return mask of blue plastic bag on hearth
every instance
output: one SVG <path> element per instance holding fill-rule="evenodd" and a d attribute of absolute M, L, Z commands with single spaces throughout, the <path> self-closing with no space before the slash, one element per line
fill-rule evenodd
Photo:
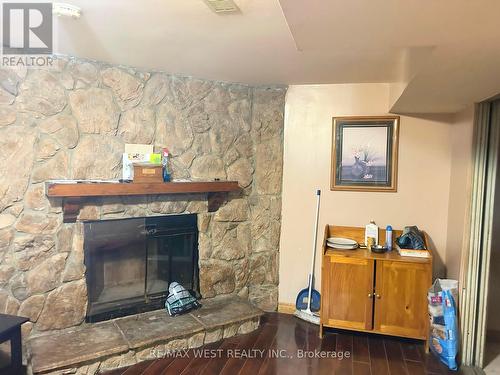
<path fill-rule="evenodd" d="M 428 304 L 430 323 L 430 328 L 429 345 L 431 350 L 449 369 L 454 370 L 458 369 L 456 358 L 458 351 L 458 335 L 457 312 L 458 288 L 458 281 L 447 279 L 437 279 L 429 290 L 428 295 Z"/>

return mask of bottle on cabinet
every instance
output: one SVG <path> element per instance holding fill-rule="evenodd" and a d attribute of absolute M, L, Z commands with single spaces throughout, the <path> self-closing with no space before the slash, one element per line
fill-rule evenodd
<path fill-rule="evenodd" d="M 392 241 L 393 235 L 393 230 L 391 225 L 388 225 L 386 228 L 386 243 L 387 251 L 391 251 L 392 249 L 392 245 L 393 239 Z"/>
<path fill-rule="evenodd" d="M 378 245 L 379 241 L 378 240 L 378 227 L 375 223 L 373 219 L 372 221 L 371 219 L 370 224 L 366 225 L 365 230 L 365 245 L 374 245 Z M 373 238 L 373 242 L 368 240 L 369 238 Z"/>

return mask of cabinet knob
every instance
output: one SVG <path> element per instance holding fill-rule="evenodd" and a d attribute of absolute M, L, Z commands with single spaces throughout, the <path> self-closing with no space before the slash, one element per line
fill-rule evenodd
<path fill-rule="evenodd" d="M 378 294 L 376 294 L 376 298 L 379 299 L 382 297 Z"/>
<path fill-rule="evenodd" d="M 373 297 L 372 293 L 369 293 L 368 296 L 368 298 L 372 298 Z"/>

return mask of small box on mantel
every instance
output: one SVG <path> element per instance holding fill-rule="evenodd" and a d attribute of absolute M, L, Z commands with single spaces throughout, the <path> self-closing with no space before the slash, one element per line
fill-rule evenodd
<path fill-rule="evenodd" d="M 161 165 L 155 166 L 157 165 L 148 165 L 134 164 L 134 172 L 133 183 L 163 183 L 163 172 L 162 174 L 163 169 Z"/>

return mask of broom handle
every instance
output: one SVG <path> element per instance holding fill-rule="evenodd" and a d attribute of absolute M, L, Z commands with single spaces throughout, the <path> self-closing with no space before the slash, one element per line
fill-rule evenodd
<path fill-rule="evenodd" d="M 319 221 L 320 198 L 321 191 L 317 190 L 316 194 L 317 196 L 316 215 L 315 219 L 315 223 L 313 239 L 313 245 L 312 254 L 311 267 L 309 277 L 309 285 L 308 296 L 307 311 L 308 309 L 310 312 L 312 294 L 313 282 L 313 278 L 315 263 L 315 258 L 317 242 L 318 225 Z"/>

